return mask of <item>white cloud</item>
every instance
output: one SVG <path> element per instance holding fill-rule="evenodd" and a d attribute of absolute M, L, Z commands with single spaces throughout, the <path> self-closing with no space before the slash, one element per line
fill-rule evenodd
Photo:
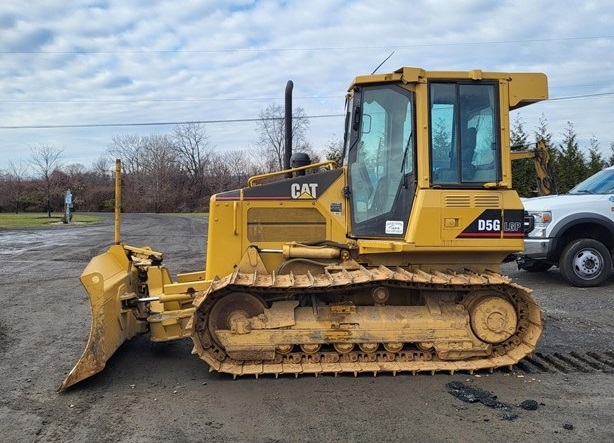
<path fill-rule="evenodd" d="M 609 119 L 614 95 L 586 96 L 614 92 L 612 73 L 614 5 L 594 2 L 527 0 L 493 2 L 488 0 L 343 1 L 181 1 L 136 2 L 104 0 L 31 2 L 26 8 L 22 1 L 4 0 L 0 6 L 0 126 L 29 126 L 224 120 L 257 118 L 259 112 L 272 102 L 282 103 L 286 80 L 294 80 L 294 105 L 303 107 L 308 115 L 342 114 L 344 92 L 354 76 L 369 73 L 394 50 L 394 55 L 379 70 L 384 73 L 404 65 L 435 69 L 478 69 L 498 71 L 543 71 L 550 77 L 550 97 L 580 96 L 584 98 L 544 102 L 521 110 L 526 129 L 531 132 L 543 112 L 556 139 L 560 139 L 568 120 L 573 122 L 582 144 L 595 135 L 607 155 L 613 136 Z M 65 149 L 64 161 L 88 164 L 100 156 L 114 135 L 129 133 L 147 134 L 172 131 L 172 126 L 138 126 L 47 129 L 0 129 L 0 169 L 10 161 L 27 157 L 31 145 L 44 141 Z M 257 139 L 253 123 L 214 123 L 207 126 L 211 141 L 220 150 L 248 149 Z M 323 147 L 333 134 L 341 137 L 343 118 L 313 119 L 308 137 L 314 147 Z"/>

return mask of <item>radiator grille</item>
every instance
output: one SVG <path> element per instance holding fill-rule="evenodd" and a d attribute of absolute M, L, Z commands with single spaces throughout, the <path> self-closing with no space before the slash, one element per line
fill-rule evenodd
<path fill-rule="evenodd" d="M 466 208 L 475 207 L 496 208 L 501 207 L 501 196 L 498 194 L 484 194 L 470 195 L 455 194 L 453 195 L 444 195 L 444 207 L 451 208 Z"/>
<path fill-rule="evenodd" d="M 247 224 L 249 241 L 254 242 L 279 241 L 295 241 L 302 242 L 326 239 L 326 220 L 318 210 L 314 208 L 276 208 L 252 208 L 248 210 L 248 217 Z"/>

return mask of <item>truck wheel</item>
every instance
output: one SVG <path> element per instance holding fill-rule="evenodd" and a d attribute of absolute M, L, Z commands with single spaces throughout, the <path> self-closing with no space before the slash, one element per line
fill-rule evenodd
<path fill-rule="evenodd" d="M 561 255 L 559 265 L 561 273 L 564 279 L 575 286 L 582 287 L 592 287 L 601 285 L 609 277 L 612 266 L 612 260 L 610 252 L 602 243 L 596 240 L 584 238 L 575 240 L 568 244 L 564 249 Z"/>

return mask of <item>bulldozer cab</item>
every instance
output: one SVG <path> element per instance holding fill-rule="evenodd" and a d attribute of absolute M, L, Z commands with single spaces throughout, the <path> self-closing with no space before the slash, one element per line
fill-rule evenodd
<path fill-rule="evenodd" d="M 484 188 L 502 181 L 498 86 L 497 80 L 435 79 L 426 82 L 398 82 L 363 84 L 354 84 L 348 95 L 344 162 L 349 168 L 350 235 L 355 238 L 404 237 L 409 223 L 411 208 L 416 193 L 417 169 L 421 157 L 428 159 L 429 188 Z M 428 131 L 420 133 L 416 129 L 418 120 L 428 123 Z M 429 110 L 418 118 L 420 106 L 427 105 Z"/>

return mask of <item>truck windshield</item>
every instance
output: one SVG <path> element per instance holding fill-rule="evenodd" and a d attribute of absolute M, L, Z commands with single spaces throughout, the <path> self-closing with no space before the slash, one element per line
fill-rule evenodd
<path fill-rule="evenodd" d="M 610 194 L 614 193 L 614 169 L 605 169 L 593 175 L 577 185 L 569 191 L 569 194 Z"/>

